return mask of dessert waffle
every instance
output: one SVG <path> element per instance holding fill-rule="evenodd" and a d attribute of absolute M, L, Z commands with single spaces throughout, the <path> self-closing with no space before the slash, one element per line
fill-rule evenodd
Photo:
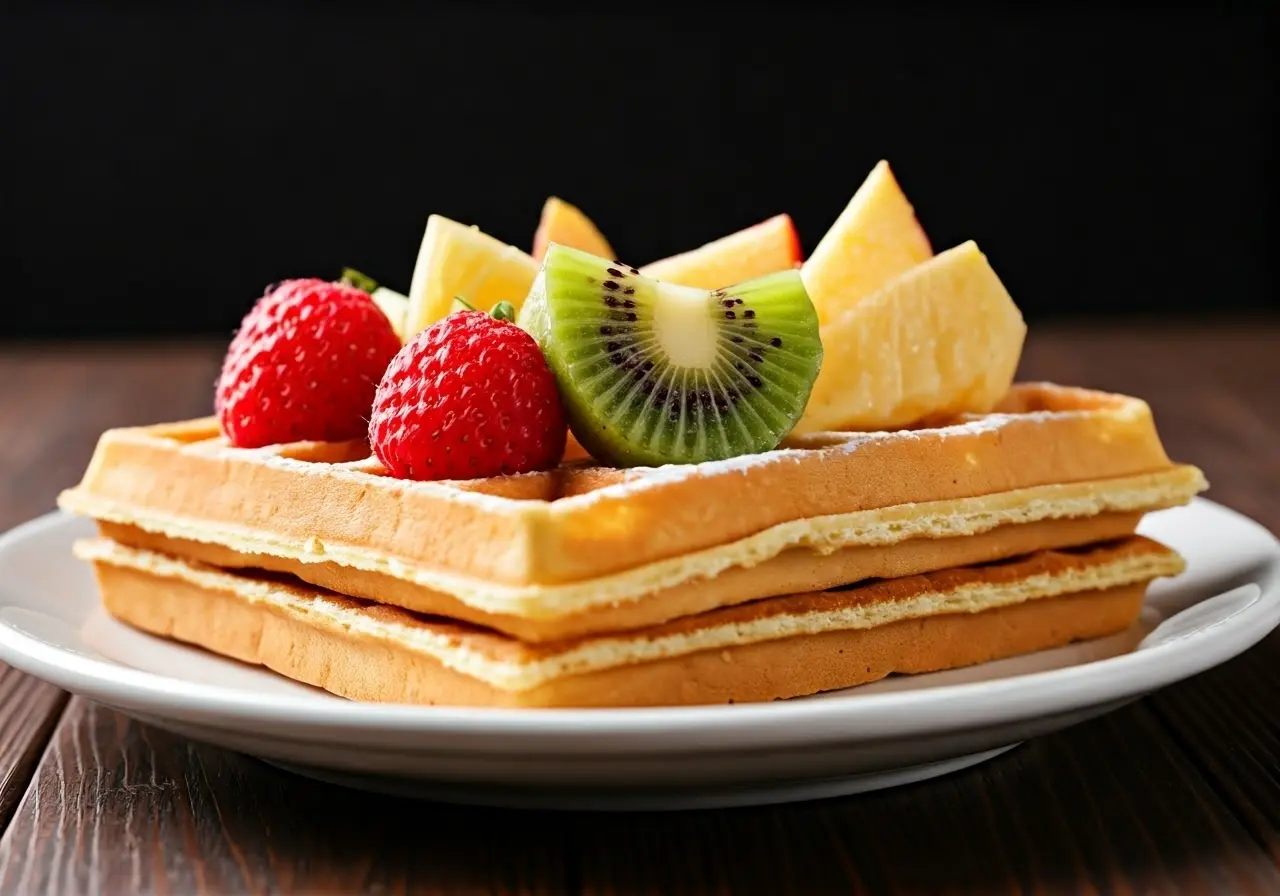
<path fill-rule="evenodd" d="M 1146 404 L 1135 398 L 1045 384 L 1019 384 L 995 412 L 896 432 L 813 434 L 766 454 L 694 465 L 622 470 L 568 462 L 554 471 L 473 481 L 417 482 L 389 478 L 363 443 L 296 443 L 251 450 L 229 447 L 212 419 L 105 432 L 81 483 L 59 497 L 62 508 L 98 519 L 105 534 L 124 544 L 222 566 L 277 570 L 348 595 L 483 625 L 533 642 L 646 626 L 779 593 L 810 591 L 871 577 L 908 575 L 1129 535 L 1144 512 L 1185 502 L 1206 485 L 1198 469 L 1169 462 Z"/>
<path fill-rule="evenodd" d="M 663 705 L 760 701 L 798 696 L 870 682 L 892 673 L 917 673 L 958 667 L 1122 631 L 1134 621 L 1152 578 L 1178 574 L 1184 564 L 1175 552 L 1140 536 L 1069 551 L 1045 551 L 1012 561 L 873 582 L 838 590 L 772 598 L 714 610 L 637 631 L 533 645 L 488 630 L 342 596 L 281 577 L 234 572 L 101 539 L 78 543 L 77 554 L 93 563 L 108 611 L 133 626 L 268 668 L 351 699 L 413 703 L 534 707 Z"/>

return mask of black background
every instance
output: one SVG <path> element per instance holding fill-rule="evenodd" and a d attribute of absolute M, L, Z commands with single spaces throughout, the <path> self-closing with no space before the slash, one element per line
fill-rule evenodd
<path fill-rule="evenodd" d="M 784 210 L 793 214 L 807 252 L 879 158 L 889 159 L 938 250 L 974 237 L 1029 318 L 1128 313 L 1207 313 L 1274 308 L 1268 265 L 1273 111 L 1270 4 L 1178 10 L 897 6 L 894 12 L 844 11 L 801 2 L 694 8 L 646 3 L 643 13 L 598 13 L 569 4 L 524 11 L 516 4 L 285 4 L 227 2 L 168 10 L 163 4 L 55 3 L 6 8 L 1 20 L 0 250 L 7 278 L 0 332 L 23 336 L 228 333 L 268 282 L 291 276 L 331 276 L 351 264 L 400 289 L 407 287 L 426 216 L 440 212 L 527 248 L 545 196 L 556 193 L 588 211 L 629 264 L 679 252 Z"/>

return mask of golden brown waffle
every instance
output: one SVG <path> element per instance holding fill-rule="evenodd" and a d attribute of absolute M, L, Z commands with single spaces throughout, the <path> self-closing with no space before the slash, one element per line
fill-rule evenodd
<path fill-rule="evenodd" d="M 245 554 L 222 546 L 164 536 L 131 526 L 101 522 L 101 533 L 119 543 L 227 568 L 251 568 L 287 573 L 325 589 L 431 615 L 444 616 L 483 625 L 534 643 L 599 633 L 635 629 L 711 609 L 775 595 L 820 590 L 872 578 L 889 578 L 1019 556 L 1039 550 L 1089 544 L 1133 534 L 1141 513 L 1104 513 L 1097 516 L 1006 525 L 970 536 L 949 538 L 915 538 L 893 544 L 854 546 L 823 554 L 808 548 L 790 549 L 753 567 L 731 567 L 715 577 L 694 579 L 654 592 L 641 599 L 600 606 L 576 614 L 544 619 L 482 612 L 450 595 L 383 573 L 367 571 L 330 562 L 310 563 L 259 554 Z"/>
<path fill-rule="evenodd" d="M 537 707 L 661 705 L 758 701 L 792 697 L 869 682 L 895 672 L 915 673 L 956 667 L 1119 632 L 1134 622 L 1150 579 L 1179 573 L 1184 565 L 1176 553 L 1149 539 L 1136 537 L 1068 552 L 1043 552 L 1014 561 L 875 582 L 841 590 L 773 598 L 691 616 L 641 631 L 535 645 L 470 626 L 336 595 L 286 579 L 240 574 L 99 539 L 78 543 L 77 553 L 94 564 L 107 609 L 118 618 L 141 629 L 253 663 L 353 699 L 415 703 Z"/>
<path fill-rule="evenodd" d="M 1183 503 L 1206 485 L 1198 469 L 1169 462 L 1146 404 L 1136 398 L 1042 384 L 1017 385 L 997 412 L 912 431 L 809 435 L 767 454 L 697 465 L 621 470 L 571 463 L 551 472 L 473 481 L 418 483 L 389 478 L 361 443 L 302 443 L 252 450 L 230 448 L 211 420 L 111 431 L 103 435 L 82 483 L 59 498 L 62 508 L 96 518 L 119 541 L 230 566 L 249 565 L 289 572 L 345 593 L 484 624 L 535 641 L 656 623 L 772 594 L 813 590 L 870 576 L 902 575 L 1125 535 L 1145 511 Z"/>

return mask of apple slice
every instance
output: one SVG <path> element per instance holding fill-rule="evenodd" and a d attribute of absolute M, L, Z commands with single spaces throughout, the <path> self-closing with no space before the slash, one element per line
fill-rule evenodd
<path fill-rule="evenodd" d="M 800 242 L 790 215 L 780 214 L 763 222 L 684 253 L 650 263 L 639 270 L 642 275 L 665 282 L 711 290 L 751 280 L 775 272 L 794 268 L 801 260 Z"/>
<path fill-rule="evenodd" d="M 578 249 L 600 257 L 611 259 L 616 257 L 613 249 L 593 222 L 577 207 L 557 197 L 549 197 L 544 204 L 539 224 L 533 239 L 532 256 L 539 263 L 545 254 L 548 245 L 552 242 Z"/>

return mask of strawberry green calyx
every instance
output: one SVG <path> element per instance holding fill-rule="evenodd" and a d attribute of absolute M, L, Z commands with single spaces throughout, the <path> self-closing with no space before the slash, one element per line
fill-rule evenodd
<path fill-rule="evenodd" d="M 370 294 L 376 291 L 379 287 L 379 283 L 372 278 L 355 269 L 347 267 L 342 270 L 340 281 Z"/>
<path fill-rule="evenodd" d="M 505 301 L 500 301 L 493 306 L 489 313 L 491 317 L 501 321 L 514 322 L 517 313 L 512 303 Z M 479 311 L 472 303 L 460 296 L 454 295 L 454 306 L 460 306 L 463 311 Z"/>

